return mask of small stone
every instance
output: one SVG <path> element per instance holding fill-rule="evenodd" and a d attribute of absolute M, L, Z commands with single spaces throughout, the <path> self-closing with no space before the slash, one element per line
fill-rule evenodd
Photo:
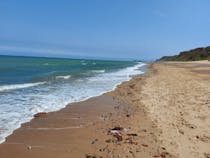
<path fill-rule="evenodd" d="M 110 130 L 117 130 L 121 131 L 125 128 L 118 126 L 115 127 Z"/>
<path fill-rule="evenodd" d="M 123 138 L 119 133 L 118 135 L 117 133 L 112 136 L 118 139 L 116 140 L 118 141 L 122 141 L 123 139 Z"/>
<path fill-rule="evenodd" d="M 146 144 L 142 144 L 142 146 L 147 147 L 149 146 Z"/>
<path fill-rule="evenodd" d="M 92 141 L 91 144 L 95 144 L 98 140 L 99 139 L 96 139 Z"/>
<path fill-rule="evenodd" d="M 36 114 L 33 116 L 36 118 L 42 117 L 45 117 L 47 113 L 45 112 L 41 112 Z"/>
<path fill-rule="evenodd" d="M 113 142 L 112 139 L 108 139 L 104 142 L 109 143 Z"/>
<path fill-rule="evenodd" d="M 166 148 L 164 147 L 160 147 L 163 149 L 161 150 L 166 150 Z"/>
<path fill-rule="evenodd" d="M 126 135 L 130 136 L 139 136 L 137 134 L 133 133 L 129 134 Z"/>
<path fill-rule="evenodd" d="M 147 130 L 145 129 L 141 130 L 144 132 L 147 132 Z"/>
<path fill-rule="evenodd" d="M 30 150 L 33 148 L 31 146 L 27 146 L 27 149 Z"/>
<path fill-rule="evenodd" d="M 91 155 L 85 154 L 85 158 L 96 158 L 96 156 L 95 155 Z"/>

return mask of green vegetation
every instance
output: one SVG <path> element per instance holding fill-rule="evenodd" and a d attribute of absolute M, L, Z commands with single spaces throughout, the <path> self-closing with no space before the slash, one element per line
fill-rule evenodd
<path fill-rule="evenodd" d="M 205 60 L 209 60 L 210 62 L 210 46 L 203 48 L 198 48 L 187 51 L 182 52 L 181 51 L 179 55 L 169 56 L 165 56 L 159 59 L 158 61 L 192 61 Z"/>

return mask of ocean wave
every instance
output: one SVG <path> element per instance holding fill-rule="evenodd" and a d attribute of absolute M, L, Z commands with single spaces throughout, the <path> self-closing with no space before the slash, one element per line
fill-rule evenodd
<path fill-rule="evenodd" d="M 35 83 L 31 83 L 19 84 L 6 85 L 0 86 L 0 92 L 6 91 L 9 90 L 13 90 L 25 88 L 36 86 L 47 83 L 45 82 L 39 82 Z"/>
<path fill-rule="evenodd" d="M 83 63 L 82 61 L 81 65 L 87 65 L 87 63 Z"/>
<path fill-rule="evenodd" d="M 137 63 L 136 65 L 122 69 L 114 72 L 104 73 L 100 73 L 96 76 L 90 77 L 88 79 L 89 82 L 100 82 L 105 81 L 110 82 L 108 81 L 112 82 L 111 81 L 120 83 L 124 81 L 126 81 L 132 78 L 132 77 L 142 73 L 144 72 L 140 70 L 142 66 L 147 65 L 143 63 L 138 62 L 140 63 Z"/>
<path fill-rule="evenodd" d="M 104 73 L 106 71 L 104 70 L 91 70 L 91 72 L 96 73 Z"/>
<path fill-rule="evenodd" d="M 68 75 L 64 76 L 56 76 L 56 79 L 67 79 L 71 78 L 71 75 Z"/>

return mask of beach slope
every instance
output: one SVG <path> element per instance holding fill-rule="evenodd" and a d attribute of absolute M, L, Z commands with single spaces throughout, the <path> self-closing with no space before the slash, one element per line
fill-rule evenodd
<path fill-rule="evenodd" d="M 50 113 L 37 115 L 31 122 L 23 124 L 21 128 L 17 130 L 10 136 L 6 140 L 6 142 L 0 145 L 0 157 L 9 158 L 24 158 L 28 157 L 35 158 L 39 157 L 52 158 L 56 157 L 67 158 L 84 157 L 123 158 L 142 157 L 149 158 L 153 157 L 162 158 L 184 158 L 188 157 L 193 158 L 210 158 L 210 91 L 210 65 L 208 62 L 192 63 L 186 63 L 164 62 L 150 64 L 147 74 L 136 76 L 131 80 L 120 85 L 113 91 L 98 97 L 92 98 L 86 101 L 71 104 L 59 111 Z"/>

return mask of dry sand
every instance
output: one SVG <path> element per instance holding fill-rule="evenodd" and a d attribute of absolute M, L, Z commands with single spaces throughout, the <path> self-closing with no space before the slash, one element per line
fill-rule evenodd
<path fill-rule="evenodd" d="M 0 145 L 0 158 L 36 158 L 40 157 L 47 158 L 82 158 L 87 157 L 120 158 L 131 157 L 144 158 L 150 158 L 154 157 L 159 158 L 175 157 L 180 158 L 210 158 L 210 65 L 208 62 L 196 63 L 174 63 L 167 62 L 151 64 L 148 73 L 134 77 L 131 81 L 125 82 L 119 86 L 116 90 L 98 97 L 92 98 L 86 101 L 72 104 L 59 111 L 50 113 L 34 118 L 31 122 L 24 124 L 10 136 L 7 138 L 6 142 Z"/>
<path fill-rule="evenodd" d="M 164 146 L 166 146 L 168 152 L 181 158 L 210 158 L 210 66 L 209 62 L 201 63 L 202 62 L 197 63 L 167 63 L 155 64 L 154 68 L 157 72 L 156 75 L 151 75 L 146 81 L 146 85 L 143 86 L 141 93 L 144 97 L 141 101 L 146 106 L 149 116 L 162 132 L 158 138 Z"/>

